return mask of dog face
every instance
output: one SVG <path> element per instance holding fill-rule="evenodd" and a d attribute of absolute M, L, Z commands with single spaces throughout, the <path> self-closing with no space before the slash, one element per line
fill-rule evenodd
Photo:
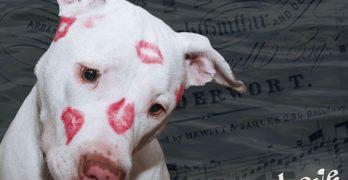
<path fill-rule="evenodd" d="M 43 125 L 43 130 L 41 140 L 41 148 L 45 155 L 50 172 L 55 179 L 108 179 L 128 179 L 132 164 L 132 155 L 152 140 L 164 127 L 166 118 L 174 109 L 180 100 L 185 88 L 196 85 L 202 85 L 213 80 L 223 85 L 229 86 L 239 91 L 246 91 L 243 83 L 235 79 L 228 65 L 224 60 L 210 45 L 209 41 L 200 35 L 187 33 L 176 33 L 165 24 L 142 9 L 122 0 L 59 0 L 61 20 L 52 44 L 36 66 L 35 72 L 38 80 L 37 85 L 41 110 L 40 119 Z"/>

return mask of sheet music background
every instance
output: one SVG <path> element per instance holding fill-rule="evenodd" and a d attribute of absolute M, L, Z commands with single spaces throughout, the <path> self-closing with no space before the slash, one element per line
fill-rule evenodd
<path fill-rule="evenodd" d="M 165 153 L 172 179 L 213 180 L 268 180 L 277 179 L 279 173 L 284 172 L 286 179 L 298 179 L 304 176 L 314 176 L 319 168 L 339 170 L 341 179 L 348 179 L 347 165 L 348 143 L 348 35 L 347 31 L 348 19 L 348 2 L 344 0 L 323 1 L 319 0 L 251 0 L 245 1 L 225 0 L 129 0 L 133 3 L 142 6 L 153 14 L 162 19 L 177 31 L 197 32 L 209 37 L 213 45 L 226 59 L 237 76 L 246 83 L 249 89 L 246 94 L 241 95 L 229 89 L 211 83 L 204 87 L 195 87 L 187 90 L 179 109 L 172 115 L 166 128 L 159 138 Z M 55 0 L 0 0 L 0 137 L 2 137 L 24 99 L 35 82 L 33 68 L 39 58 L 48 47 L 53 37 L 58 21 L 58 7 Z"/>

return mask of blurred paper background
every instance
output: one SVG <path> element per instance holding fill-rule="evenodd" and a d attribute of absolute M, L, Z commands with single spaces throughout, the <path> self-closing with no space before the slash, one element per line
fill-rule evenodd
<path fill-rule="evenodd" d="M 187 31 L 199 33 L 209 37 L 214 47 L 224 56 L 238 78 L 247 84 L 248 92 L 242 95 L 230 89 L 211 83 L 204 87 L 194 87 L 186 91 L 180 106 L 171 117 L 166 128 L 159 138 L 165 153 L 172 179 L 205 180 L 278 180 L 278 174 L 283 173 L 286 180 L 296 180 L 302 177 L 321 178 L 315 175 L 320 168 L 325 168 L 327 174 L 334 169 L 338 170 L 342 180 L 348 179 L 348 32 L 348 1 L 342 0 L 322 1 L 318 0 L 129 0 L 135 4 L 141 6 L 170 25 L 175 31 Z M 21 104 L 35 82 L 33 69 L 37 61 L 51 43 L 58 23 L 58 6 L 55 0 L 0 0 L 0 137 L 1 139 Z"/>

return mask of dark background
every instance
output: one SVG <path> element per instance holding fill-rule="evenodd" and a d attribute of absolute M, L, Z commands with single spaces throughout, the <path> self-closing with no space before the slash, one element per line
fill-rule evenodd
<path fill-rule="evenodd" d="M 224 0 L 131 0 L 131 2 L 143 7 L 166 22 L 176 31 L 189 31 L 199 33 L 209 37 L 213 45 L 226 59 L 239 79 L 245 82 L 250 90 L 245 94 L 241 95 L 227 88 L 210 83 L 204 87 L 195 87 L 187 90 L 180 106 L 171 118 L 166 128 L 159 138 L 165 153 L 172 179 L 237 180 L 278 180 L 278 174 L 285 173 L 285 180 L 298 180 L 305 176 L 322 179 L 315 173 L 321 168 L 325 168 L 327 174 L 334 169 L 338 170 L 341 180 L 348 179 L 347 165 L 348 137 L 348 36 L 347 31 L 348 1 L 338 0 Z M 34 65 L 52 41 L 58 22 L 58 7 L 55 0 L 0 0 L 0 137 L 1 139 L 21 104 L 35 82 L 33 71 Z"/>

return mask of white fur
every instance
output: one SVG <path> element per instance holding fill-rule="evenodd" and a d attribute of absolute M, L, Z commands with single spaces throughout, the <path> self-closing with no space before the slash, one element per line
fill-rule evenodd
<path fill-rule="evenodd" d="M 155 137 L 163 128 L 166 119 L 176 106 L 176 98 L 175 94 L 182 83 L 186 82 L 186 87 L 202 85 L 213 80 L 218 83 L 235 89 L 241 92 L 245 92 L 245 85 L 240 81 L 236 80 L 230 68 L 221 55 L 211 47 L 209 40 L 201 35 L 189 33 L 176 33 L 162 21 L 156 18 L 141 8 L 133 5 L 124 0 L 58 0 L 60 8 L 60 16 L 76 18 L 67 35 L 52 44 L 36 65 L 35 73 L 38 81 L 18 112 L 3 140 L 0 147 L 0 179 L 8 180 L 25 179 L 34 180 L 47 179 L 47 173 L 55 179 L 65 180 L 78 179 L 77 170 L 80 156 L 87 153 L 97 152 L 120 164 L 127 172 L 126 179 L 142 180 L 146 179 L 163 180 L 169 179 L 169 175 L 167 170 L 163 153 Z M 135 107 L 135 118 L 133 127 L 121 135 L 115 133 L 108 124 L 107 109 L 109 105 L 123 98 L 127 99 L 125 103 L 133 103 Z M 63 122 L 60 115 L 67 106 L 77 109 L 83 113 L 85 121 L 81 129 L 68 145 Z M 164 60 L 162 64 L 143 64 L 137 56 L 135 45 L 142 40 L 156 44 L 163 55 Z M 81 65 L 100 70 L 101 75 L 97 84 L 82 83 L 79 79 L 80 75 L 78 69 Z M 152 116 L 148 114 L 149 106 L 154 103 L 159 103 L 166 106 L 168 112 L 159 116 Z M 87 28 L 85 24 L 92 19 L 93 27 Z"/>

